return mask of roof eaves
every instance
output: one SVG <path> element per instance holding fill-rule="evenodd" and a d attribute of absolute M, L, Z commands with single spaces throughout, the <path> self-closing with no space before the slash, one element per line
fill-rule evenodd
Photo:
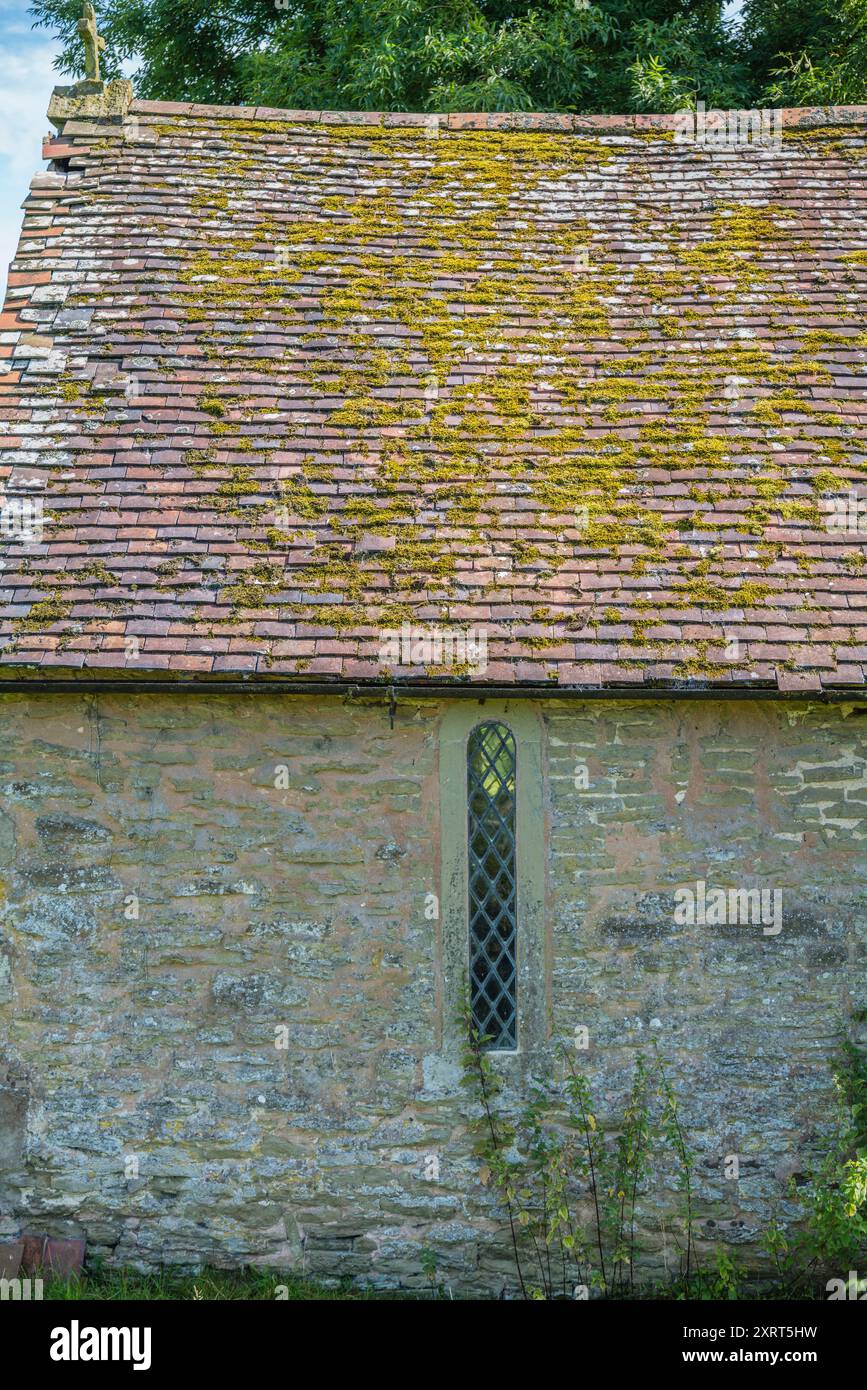
<path fill-rule="evenodd" d="M 26 692 L 41 688 L 57 691 L 129 691 L 140 694 L 175 690 L 205 691 L 279 691 L 289 694 L 401 694 L 427 698 L 528 699 L 705 700 L 809 700 L 824 703 L 867 704 L 867 691 L 864 686 L 825 685 L 819 680 L 794 676 L 789 680 L 716 683 L 704 680 L 663 679 L 580 683 L 526 681 L 504 682 L 381 677 L 376 679 L 279 675 L 228 669 L 206 672 L 111 669 L 99 676 L 82 666 L 56 664 L 40 667 L 21 664 L 0 673 L 0 693 Z"/>

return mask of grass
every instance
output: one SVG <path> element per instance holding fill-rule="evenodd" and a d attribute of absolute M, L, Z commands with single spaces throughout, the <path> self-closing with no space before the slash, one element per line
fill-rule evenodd
<path fill-rule="evenodd" d="M 383 1290 L 352 1285 L 347 1281 L 334 1286 L 276 1271 L 245 1268 L 234 1270 L 207 1268 L 194 1275 L 166 1268 L 147 1274 L 128 1269 L 112 1270 L 95 1262 L 82 1276 L 63 1279 L 43 1278 L 43 1301 L 284 1301 L 410 1301 L 452 1299 L 451 1291 L 433 1282 L 417 1290 Z M 614 1296 L 618 1299 L 644 1301 L 699 1300 L 722 1296 L 714 1286 L 686 1288 L 678 1283 L 644 1287 L 633 1294 L 622 1292 Z M 825 1301 L 828 1295 L 822 1282 L 795 1295 L 766 1281 L 743 1279 L 734 1298 L 749 1300 L 792 1298 Z"/>
<path fill-rule="evenodd" d="M 245 1269 L 229 1271 L 206 1269 L 196 1274 L 185 1274 L 168 1270 L 145 1274 L 127 1270 L 110 1270 L 96 1266 L 82 1275 L 68 1280 L 45 1279 L 43 1293 L 44 1300 L 63 1301 L 93 1300 L 102 1301 L 274 1301 L 346 1301 L 387 1300 L 425 1297 L 424 1293 L 412 1294 L 353 1287 L 348 1284 L 332 1287 L 279 1272 Z"/>

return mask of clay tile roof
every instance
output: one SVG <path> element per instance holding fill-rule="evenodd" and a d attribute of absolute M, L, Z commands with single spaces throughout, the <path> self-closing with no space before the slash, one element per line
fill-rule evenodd
<path fill-rule="evenodd" d="M 596 689 L 770 688 L 795 694 L 863 687 L 867 657 L 867 394 L 867 107 L 787 113 L 753 144 L 692 140 L 673 117 L 371 115 L 57 98 L 47 172 L 33 179 L 0 331 L 4 430 L 0 467 L 6 490 L 0 578 L 0 673 L 269 676 L 324 682 L 456 682 Z M 41 540 L 16 534 L 6 512 L 26 498 L 45 509 Z"/>

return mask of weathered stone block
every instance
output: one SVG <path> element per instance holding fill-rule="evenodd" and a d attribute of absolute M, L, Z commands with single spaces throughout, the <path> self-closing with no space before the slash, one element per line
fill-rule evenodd
<path fill-rule="evenodd" d="M 26 1136 L 27 1097 L 22 1091 L 6 1086 L 0 1086 L 0 1172 L 14 1170 L 19 1167 L 24 1153 Z"/>
<path fill-rule="evenodd" d="M 389 1287 L 423 1288 L 420 1249 L 432 1245 L 456 1290 L 512 1288 L 507 1231 L 471 1159 L 459 1066 L 443 1049 L 441 920 L 425 916 L 429 894 L 440 894 L 439 724 L 449 702 L 405 703 L 395 731 L 363 702 L 248 696 L 100 696 L 101 780 L 77 730 L 89 727 L 84 696 L 46 693 L 5 698 L 0 974 L 0 1059 L 9 1056 L 9 1079 L 0 1082 L 0 1157 L 9 1235 L 35 1224 L 136 1267 L 254 1262 L 339 1278 L 344 1272 Z M 526 1066 L 551 1066 L 555 1041 L 586 1025 L 590 1043 L 580 1059 L 603 1116 L 618 1114 L 636 1054 L 659 1042 L 698 1158 L 696 1188 L 705 1245 L 737 1244 L 748 1264 L 772 1204 L 794 1219 L 784 1189 L 832 1113 L 830 1066 L 840 1021 L 867 1016 L 867 993 L 859 982 L 867 947 L 867 797 L 838 774 L 841 742 L 864 762 L 867 730 L 832 707 L 803 705 L 793 726 L 782 709 L 739 704 L 577 704 L 552 698 L 541 705 L 548 767 L 540 806 L 548 827 L 545 870 L 547 1040 Z M 782 889 L 782 931 L 674 922 L 675 891 L 698 881 Z M 644 1272 L 662 1272 L 666 1256 L 659 1227 L 679 1203 L 676 1171 L 662 1162 L 641 1209 Z M 724 1181 L 721 1159 L 739 1153 L 742 1179 Z M 288 786 L 274 787 L 273 766 L 289 765 Z M 439 1161 L 439 1181 L 423 1178 L 427 1155 Z M 588 765 L 589 786 L 575 787 L 576 762 Z M 506 1094 L 519 1107 L 521 1079 Z"/>
<path fill-rule="evenodd" d="M 24 1240 L 0 1243 L 0 1279 L 12 1279 L 18 1276 L 24 1249 Z"/>

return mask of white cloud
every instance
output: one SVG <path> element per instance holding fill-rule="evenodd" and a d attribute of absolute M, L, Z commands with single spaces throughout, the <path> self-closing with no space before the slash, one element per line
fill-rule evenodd
<path fill-rule="evenodd" d="M 8 265 L 16 249 L 22 220 L 21 206 L 33 175 L 46 167 L 41 160 L 41 139 L 51 128 L 46 115 L 52 89 L 61 79 L 52 64 L 60 46 L 48 37 L 28 42 L 26 48 L 16 52 L 7 43 L 0 72 L 0 279 L 4 292 Z M 9 31 L 5 26 L 4 39 Z"/>

